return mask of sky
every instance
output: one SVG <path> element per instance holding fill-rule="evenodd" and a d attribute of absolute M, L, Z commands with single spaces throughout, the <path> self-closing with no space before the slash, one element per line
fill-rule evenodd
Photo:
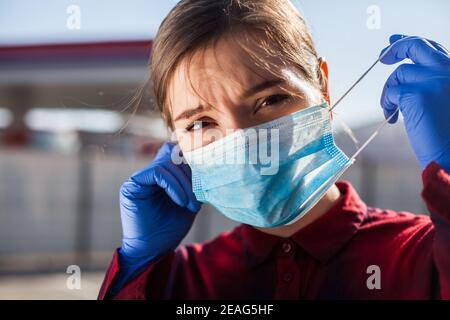
<path fill-rule="evenodd" d="M 322 0 L 294 0 L 293 2 L 305 18 L 310 28 L 319 53 L 328 61 L 330 72 L 330 87 L 332 99 L 336 100 L 376 59 L 381 49 L 388 44 L 389 35 L 396 33 L 419 35 L 437 41 L 450 48 L 450 0 L 431 0 L 427 1 L 415 0 L 342 0 L 338 1 Z M 161 21 L 177 1 L 171 0 L 44 0 L 0 0 L 0 45 L 31 43 L 46 43 L 146 39 L 152 39 Z M 367 120 L 382 119 L 379 104 L 379 98 L 385 81 L 396 66 L 378 65 L 335 110 L 352 127 Z M 68 9 L 72 4 L 80 8 L 80 29 L 67 29 Z"/>

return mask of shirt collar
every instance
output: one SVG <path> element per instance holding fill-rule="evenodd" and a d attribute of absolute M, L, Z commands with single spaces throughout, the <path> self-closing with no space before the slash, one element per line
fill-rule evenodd
<path fill-rule="evenodd" d="M 319 261 L 324 262 L 328 260 L 342 248 L 353 236 L 358 230 L 366 215 L 367 207 L 359 197 L 356 191 L 349 182 L 343 181 L 339 181 L 337 185 L 342 195 L 338 202 L 326 213 L 318 219 L 293 235 L 289 238 L 301 247 L 308 253 Z M 242 225 L 241 229 L 243 242 L 248 260 L 249 265 L 255 265 L 260 263 L 267 259 L 274 248 L 283 238 L 265 233 L 248 225 Z"/>

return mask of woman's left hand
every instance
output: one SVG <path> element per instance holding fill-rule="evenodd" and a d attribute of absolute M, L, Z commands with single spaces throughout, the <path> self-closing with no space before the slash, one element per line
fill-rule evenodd
<path fill-rule="evenodd" d="M 381 98 L 381 102 L 386 119 L 399 108 L 402 113 L 406 130 L 413 149 L 423 170 L 432 160 L 438 162 L 446 171 L 450 173 L 450 52 L 441 45 L 433 41 L 418 37 L 409 37 L 400 41 L 398 41 L 406 36 L 394 35 L 390 37 L 391 49 L 380 61 L 386 64 L 393 64 L 409 58 L 414 64 L 402 64 L 391 74 L 386 83 Z M 390 123 L 395 123 L 398 117 L 398 113 L 391 118 Z"/>

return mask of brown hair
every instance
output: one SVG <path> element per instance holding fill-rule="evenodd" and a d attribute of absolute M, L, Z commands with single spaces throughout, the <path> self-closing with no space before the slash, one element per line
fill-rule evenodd
<path fill-rule="evenodd" d="M 264 35 L 257 39 L 258 46 L 270 57 L 277 57 L 285 65 L 293 66 L 303 78 L 313 84 L 316 88 L 321 88 L 322 82 L 319 60 L 309 31 L 304 20 L 289 0 L 181 0 L 171 11 L 161 24 L 153 44 L 150 67 L 151 73 L 150 82 L 157 105 L 167 125 L 173 130 L 171 117 L 167 99 L 169 86 L 175 71 L 182 60 L 191 56 L 199 49 L 217 41 L 221 36 L 238 31 L 240 35 L 244 34 L 248 35 L 253 34 Z M 261 58 L 249 52 L 252 62 L 261 63 Z"/>

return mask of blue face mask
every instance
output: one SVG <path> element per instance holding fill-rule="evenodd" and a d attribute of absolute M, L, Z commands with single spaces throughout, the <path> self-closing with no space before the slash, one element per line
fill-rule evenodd
<path fill-rule="evenodd" d="M 379 132 L 398 112 L 398 108 L 382 123 L 349 159 L 335 144 L 331 124 L 331 112 L 392 48 L 392 44 L 355 82 L 330 108 L 326 103 L 301 110 L 287 116 L 248 129 L 240 130 L 206 146 L 183 154 L 192 170 L 193 191 L 199 201 L 213 205 L 226 216 L 233 220 L 258 227 L 275 227 L 290 224 L 304 216 L 321 198 L 351 164 L 364 148 L 376 137 Z M 270 161 L 266 161 L 270 152 Z"/>
<path fill-rule="evenodd" d="M 192 169 L 193 191 L 199 201 L 211 204 L 230 219 L 253 226 L 270 228 L 292 223 L 307 213 L 321 198 L 351 164 L 351 160 L 335 145 L 331 125 L 330 113 L 327 103 L 305 109 L 272 121 L 250 128 L 240 130 L 208 145 L 190 152 L 184 153 L 184 157 Z"/>

